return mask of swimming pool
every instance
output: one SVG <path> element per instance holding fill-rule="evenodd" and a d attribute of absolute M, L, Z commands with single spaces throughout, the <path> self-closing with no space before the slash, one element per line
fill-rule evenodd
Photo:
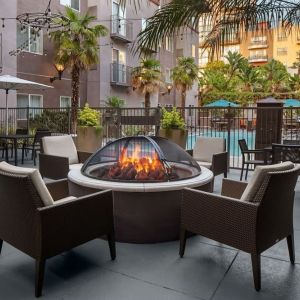
<path fill-rule="evenodd" d="M 231 130 L 230 133 L 230 156 L 240 156 L 241 154 L 238 142 L 239 139 L 245 139 L 247 142 L 248 146 L 251 150 L 255 148 L 255 136 L 256 132 L 254 131 L 240 130 Z M 187 142 L 187 149 L 193 149 L 195 142 L 198 137 L 210 137 L 225 138 L 226 140 L 226 147 L 228 147 L 227 143 L 228 139 L 228 132 L 226 131 L 221 131 L 207 130 L 202 132 L 196 133 L 189 133 L 188 139 Z"/>

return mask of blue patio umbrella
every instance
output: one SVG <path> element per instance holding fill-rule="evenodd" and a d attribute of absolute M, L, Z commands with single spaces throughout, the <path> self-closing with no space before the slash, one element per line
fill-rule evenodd
<path fill-rule="evenodd" d="M 231 107 L 235 107 L 239 106 L 239 105 L 233 102 L 231 102 L 227 100 L 223 99 L 218 99 L 220 100 L 217 100 L 206 105 L 204 106 L 207 107 L 226 107 L 230 106 Z"/>
<path fill-rule="evenodd" d="M 287 99 L 283 101 L 284 103 L 284 107 L 300 107 L 300 101 L 296 99 Z"/>

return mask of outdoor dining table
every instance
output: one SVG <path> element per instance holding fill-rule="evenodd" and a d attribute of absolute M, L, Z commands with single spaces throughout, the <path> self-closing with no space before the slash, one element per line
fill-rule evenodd
<path fill-rule="evenodd" d="M 0 140 L 3 139 L 7 140 L 11 140 L 13 142 L 14 150 L 14 156 L 15 164 L 17 167 L 18 163 L 18 140 L 23 140 L 27 139 L 34 138 L 34 136 L 29 134 L 23 135 L 16 134 L 12 134 L 4 135 L 6 134 L 1 134 L 0 136 Z"/>

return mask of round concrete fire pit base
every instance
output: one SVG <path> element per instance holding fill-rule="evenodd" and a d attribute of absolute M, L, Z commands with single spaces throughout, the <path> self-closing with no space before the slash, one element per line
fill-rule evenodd
<path fill-rule="evenodd" d="M 99 190 L 110 189 L 114 190 L 114 212 L 116 240 L 121 242 L 138 243 L 152 243 L 175 240 L 179 238 L 180 212 L 181 190 L 185 187 L 191 187 L 207 191 L 212 191 L 213 175 L 211 171 L 201 166 L 202 171 L 200 175 L 190 179 L 171 182 L 147 183 L 130 183 L 118 182 L 120 183 L 92 179 L 81 174 L 80 170 L 71 170 L 68 176 L 70 183 L 70 190 L 72 194 L 78 196 Z"/>

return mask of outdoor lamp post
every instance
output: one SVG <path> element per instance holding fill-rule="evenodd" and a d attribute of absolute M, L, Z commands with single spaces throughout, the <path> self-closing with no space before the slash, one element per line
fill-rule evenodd
<path fill-rule="evenodd" d="M 168 94 L 169 96 L 172 89 L 172 85 L 170 83 L 169 85 L 167 85 Z"/>
<path fill-rule="evenodd" d="M 61 80 L 63 72 L 64 72 L 65 68 L 66 67 L 62 64 L 57 63 L 55 64 L 54 65 L 55 69 L 57 70 L 58 76 L 58 77 L 55 76 L 50 78 L 50 82 L 53 83 L 56 79 Z"/>

